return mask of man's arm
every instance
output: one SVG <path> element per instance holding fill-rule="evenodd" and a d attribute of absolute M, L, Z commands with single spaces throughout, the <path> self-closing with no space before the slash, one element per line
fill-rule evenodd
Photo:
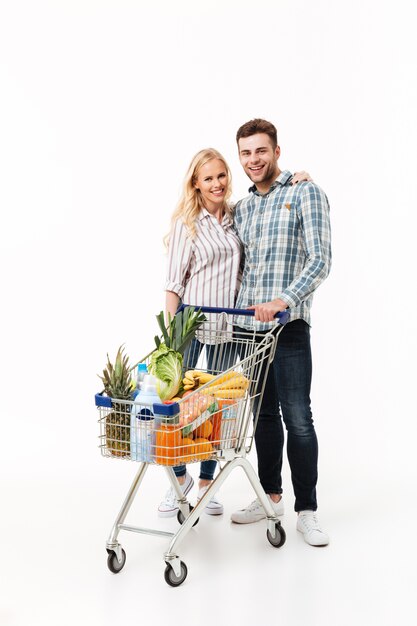
<path fill-rule="evenodd" d="M 297 306 L 316 290 L 317 288 L 329 274 L 331 263 L 331 253 L 329 207 L 327 198 L 323 191 L 316 185 L 307 185 L 299 206 L 297 210 L 300 226 L 302 230 L 306 259 L 302 272 L 289 284 L 277 298 L 272 301 L 255 305 L 248 308 L 255 310 L 255 319 L 264 322 L 272 321 L 276 313 L 288 307 L 292 308 Z"/>

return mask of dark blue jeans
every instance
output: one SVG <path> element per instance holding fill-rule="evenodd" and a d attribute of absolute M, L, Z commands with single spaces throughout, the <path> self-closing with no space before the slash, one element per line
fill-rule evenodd
<path fill-rule="evenodd" d="M 194 338 L 190 346 L 186 350 L 184 356 L 184 363 L 188 369 L 194 368 L 197 363 L 198 359 L 203 348 L 206 350 L 207 370 L 210 373 L 216 374 L 233 366 L 236 360 L 236 352 L 235 347 L 232 342 L 219 345 L 211 345 L 203 344 Z M 199 478 L 202 480 L 213 480 L 215 470 L 218 461 L 212 460 L 201 461 Z M 177 477 L 186 475 L 186 465 L 181 465 L 173 468 Z"/>
<path fill-rule="evenodd" d="M 288 323 L 280 333 L 274 360 L 270 367 L 266 383 L 257 426 L 255 433 L 255 438 L 258 460 L 258 472 L 261 483 L 266 493 L 282 494 L 282 481 L 281 477 L 284 441 L 283 421 L 287 431 L 287 452 L 295 498 L 295 511 L 308 510 L 317 510 L 316 494 L 318 454 L 318 444 L 313 422 L 310 401 L 310 393 L 312 373 L 312 364 L 310 340 L 310 328 L 304 320 L 299 319 Z"/>

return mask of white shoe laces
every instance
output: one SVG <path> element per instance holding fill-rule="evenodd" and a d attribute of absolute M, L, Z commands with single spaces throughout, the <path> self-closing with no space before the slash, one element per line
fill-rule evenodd
<path fill-rule="evenodd" d="M 163 505 L 166 505 L 170 507 L 176 507 L 177 505 L 177 499 L 173 488 L 172 485 L 166 493 L 163 503 Z M 183 493 L 186 489 L 189 481 L 186 479 L 184 483 L 179 485 Z"/>
<path fill-rule="evenodd" d="M 260 507 L 261 505 L 259 499 L 255 499 L 249 506 L 242 510 L 244 510 L 250 512 L 254 511 Z"/>
<path fill-rule="evenodd" d="M 170 487 L 170 488 L 167 492 L 164 499 L 163 504 L 168 506 L 173 508 L 176 504 L 176 500 L 177 501 L 173 487 Z"/>
<path fill-rule="evenodd" d="M 301 521 L 306 529 L 308 533 L 315 531 L 323 532 L 321 528 L 320 527 L 317 515 L 314 511 L 310 514 L 301 514 L 300 517 L 301 517 Z"/>
<path fill-rule="evenodd" d="M 197 500 L 199 501 L 203 498 L 207 491 L 209 487 L 209 485 L 202 487 L 199 492 L 199 494 Z M 216 505 L 220 505 L 220 503 L 217 499 L 216 501 L 216 495 L 214 495 L 210 498 L 209 503 L 209 504 L 212 503 Z"/>

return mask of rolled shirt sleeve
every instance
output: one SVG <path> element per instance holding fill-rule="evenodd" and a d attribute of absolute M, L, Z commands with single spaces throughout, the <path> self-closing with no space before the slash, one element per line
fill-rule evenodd
<path fill-rule="evenodd" d="M 323 191 L 317 185 L 310 183 L 306 188 L 298 204 L 297 211 L 300 227 L 302 231 L 306 258 L 303 269 L 281 293 L 279 297 L 287 303 L 290 308 L 296 307 L 315 291 L 328 275 L 331 267 L 331 235 L 328 199 Z"/>
<path fill-rule="evenodd" d="M 175 223 L 171 231 L 169 240 L 167 266 L 167 273 L 165 286 L 165 290 L 174 292 L 181 298 L 183 297 L 191 260 L 192 254 L 192 244 L 190 238 L 187 234 L 187 229 L 183 223 L 179 218 Z"/>

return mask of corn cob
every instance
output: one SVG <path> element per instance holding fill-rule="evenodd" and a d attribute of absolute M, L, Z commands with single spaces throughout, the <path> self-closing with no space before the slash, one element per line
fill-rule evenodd
<path fill-rule="evenodd" d="M 200 390 L 203 393 L 209 393 L 214 395 L 217 397 L 231 398 L 244 396 L 245 392 L 249 385 L 249 380 L 243 375 L 235 373 L 235 376 L 225 381 L 223 377 L 218 380 L 223 380 L 225 382 L 210 385 L 205 389 Z M 223 395 L 227 393 L 228 395 Z"/>
<path fill-rule="evenodd" d="M 236 373 L 233 377 L 226 380 L 222 377 L 214 384 L 208 386 L 207 390 L 211 391 L 217 389 L 230 389 L 241 388 L 246 389 L 249 385 L 249 380 L 245 376 Z"/>
<path fill-rule="evenodd" d="M 246 377 L 242 375 L 238 375 L 219 385 L 219 389 L 232 389 L 241 388 L 246 389 L 249 385 L 249 381 Z"/>
<path fill-rule="evenodd" d="M 234 377 L 241 376 L 238 372 L 235 371 L 231 371 L 224 374 L 219 378 L 218 377 L 214 384 L 217 386 L 222 384 L 234 378 Z"/>
<path fill-rule="evenodd" d="M 245 393 L 245 389 L 241 388 L 225 388 L 223 389 L 216 389 L 213 394 L 216 399 L 238 399 L 244 397 Z"/>

